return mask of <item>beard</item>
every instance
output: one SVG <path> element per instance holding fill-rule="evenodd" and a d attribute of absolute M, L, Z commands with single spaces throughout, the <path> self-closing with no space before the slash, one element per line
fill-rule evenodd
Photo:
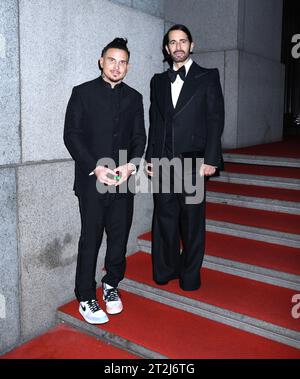
<path fill-rule="evenodd" d="M 182 50 L 178 50 L 171 53 L 170 52 L 171 59 L 172 57 L 173 62 L 177 63 L 186 61 L 189 57 L 190 53 Z M 176 55 L 176 54 L 180 53 L 180 55 Z"/>
<path fill-rule="evenodd" d="M 112 82 L 118 82 L 124 78 L 120 76 L 116 77 L 115 77 L 112 75 L 107 76 L 109 75 L 105 76 Z"/>
<path fill-rule="evenodd" d="M 115 76 L 112 72 L 109 71 L 105 72 L 103 70 L 102 76 L 103 76 L 111 82 L 113 83 L 117 83 L 123 80 L 126 75 L 126 73 L 121 73 Z"/>

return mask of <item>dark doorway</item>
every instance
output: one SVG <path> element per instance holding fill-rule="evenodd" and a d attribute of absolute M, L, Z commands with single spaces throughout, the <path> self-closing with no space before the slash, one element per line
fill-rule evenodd
<path fill-rule="evenodd" d="M 284 125 L 283 134 L 285 137 L 293 135 L 297 135 L 300 136 L 300 58 L 296 58 L 292 56 L 292 49 L 295 43 L 292 43 L 292 37 L 297 34 L 300 34 L 300 0 L 283 0 L 283 18 L 282 41 L 282 61 L 285 65 L 285 91 L 284 114 Z"/>

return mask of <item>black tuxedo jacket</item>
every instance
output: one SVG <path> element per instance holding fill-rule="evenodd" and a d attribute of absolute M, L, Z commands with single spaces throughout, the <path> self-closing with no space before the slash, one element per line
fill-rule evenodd
<path fill-rule="evenodd" d="M 171 96 L 171 83 L 167 71 L 160 74 L 155 74 L 151 81 L 151 93 L 150 124 L 148 144 L 146 154 L 146 161 L 150 162 L 152 158 L 162 158 L 166 135 L 166 128 L 167 118 L 171 115 L 173 142 L 172 140 L 174 155 L 176 156 L 182 153 L 189 152 L 203 152 L 204 159 L 204 163 L 219 167 L 222 167 L 221 137 L 224 125 L 224 101 L 219 77 L 219 73 L 217 69 L 206 69 L 193 62 L 189 70 L 179 96 L 175 109 L 173 107 Z"/>
<path fill-rule="evenodd" d="M 75 174 L 74 189 L 76 195 L 90 194 L 97 194 L 96 185 L 96 175 L 88 176 L 96 168 L 97 162 L 100 158 L 115 158 L 120 149 L 128 151 L 128 162 L 134 158 L 141 158 L 144 152 L 146 140 L 142 95 L 138 92 L 124 83 L 121 84 L 120 103 L 118 114 L 118 125 L 117 132 L 111 130 L 111 111 L 108 106 L 106 101 L 107 91 L 101 77 L 74 87 L 66 111 L 64 131 L 64 142 L 67 148 L 75 162 Z"/>

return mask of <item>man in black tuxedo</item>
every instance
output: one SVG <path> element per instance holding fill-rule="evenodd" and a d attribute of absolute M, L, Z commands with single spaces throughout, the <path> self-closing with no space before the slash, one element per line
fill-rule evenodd
<path fill-rule="evenodd" d="M 152 250 L 153 276 L 156 283 L 165 284 L 172 279 L 178 278 L 180 286 L 183 290 L 189 291 L 198 289 L 201 285 L 200 272 L 204 255 L 205 241 L 205 178 L 213 175 L 222 164 L 221 139 L 224 122 L 224 104 L 218 70 L 202 68 L 190 58 L 194 45 L 191 34 L 187 27 L 183 25 L 173 25 L 165 35 L 163 45 L 165 55 L 171 66 L 169 70 L 160 74 L 155 74 L 151 81 L 150 129 L 146 157 L 146 170 L 149 176 L 160 175 L 153 165 L 153 158 L 180 158 L 184 172 L 186 159 L 191 159 L 193 163 L 192 174 L 194 178 L 198 175 L 203 178 L 204 192 L 203 200 L 197 204 L 186 204 L 186 192 L 177 193 L 173 190 L 168 193 L 160 193 L 154 194 L 154 209 L 152 231 Z M 194 162 L 203 159 L 203 164 L 198 167 Z M 182 242 L 182 251 L 180 251 L 180 237 Z"/>
<path fill-rule="evenodd" d="M 107 249 L 105 259 L 105 265 L 106 273 L 102 279 L 103 295 L 106 305 L 106 313 L 115 314 L 122 312 L 123 306 L 118 290 L 118 284 L 124 278 L 126 260 L 125 256 L 128 237 L 132 221 L 133 209 L 133 193 L 118 190 L 123 182 L 126 187 L 128 177 L 136 172 L 136 165 L 127 162 L 139 160 L 143 156 L 146 140 L 143 109 L 142 95 L 122 82 L 128 70 L 129 52 L 126 39 L 116 38 L 103 49 L 99 62 L 102 72 L 101 76 L 93 80 L 74 87 L 67 107 L 64 131 L 64 142 L 75 162 L 75 172 L 74 191 L 79 200 L 79 205 L 81 220 L 81 233 L 79 242 L 75 284 L 75 294 L 80 303 L 79 310 L 84 319 L 90 323 L 103 323 L 108 321 L 107 315 L 100 307 L 96 297 L 96 286 L 95 275 L 98 254 L 104 230 L 107 235 Z M 119 150 L 127 151 L 128 160 L 120 164 L 119 157 Z M 103 164 L 98 160 L 111 158 L 116 163 L 114 167 Z M 116 191 L 99 191 L 95 184 L 111 189 Z"/>

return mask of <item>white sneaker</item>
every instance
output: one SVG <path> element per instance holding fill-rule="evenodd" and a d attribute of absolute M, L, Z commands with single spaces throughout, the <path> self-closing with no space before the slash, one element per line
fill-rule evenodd
<path fill-rule="evenodd" d="M 80 303 L 79 307 L 79 311 L 82 316 L 88 323 L 93 324 L 102 324 L 108 322 L 109 320 L 106 314 L 100 307 L 97 301 L 98 300 L 93 299 L 92 300 L 81 302 Z"/>
<path fill-rule="evenodd" d="M 109 285 L 105 283 L 103 283 L 103 299 L 106 303 L 106 312 L 109 314 L 116 314 L 120 313 L 123 309 L 123 305 L 118 292 L 118 289 Z"/>

